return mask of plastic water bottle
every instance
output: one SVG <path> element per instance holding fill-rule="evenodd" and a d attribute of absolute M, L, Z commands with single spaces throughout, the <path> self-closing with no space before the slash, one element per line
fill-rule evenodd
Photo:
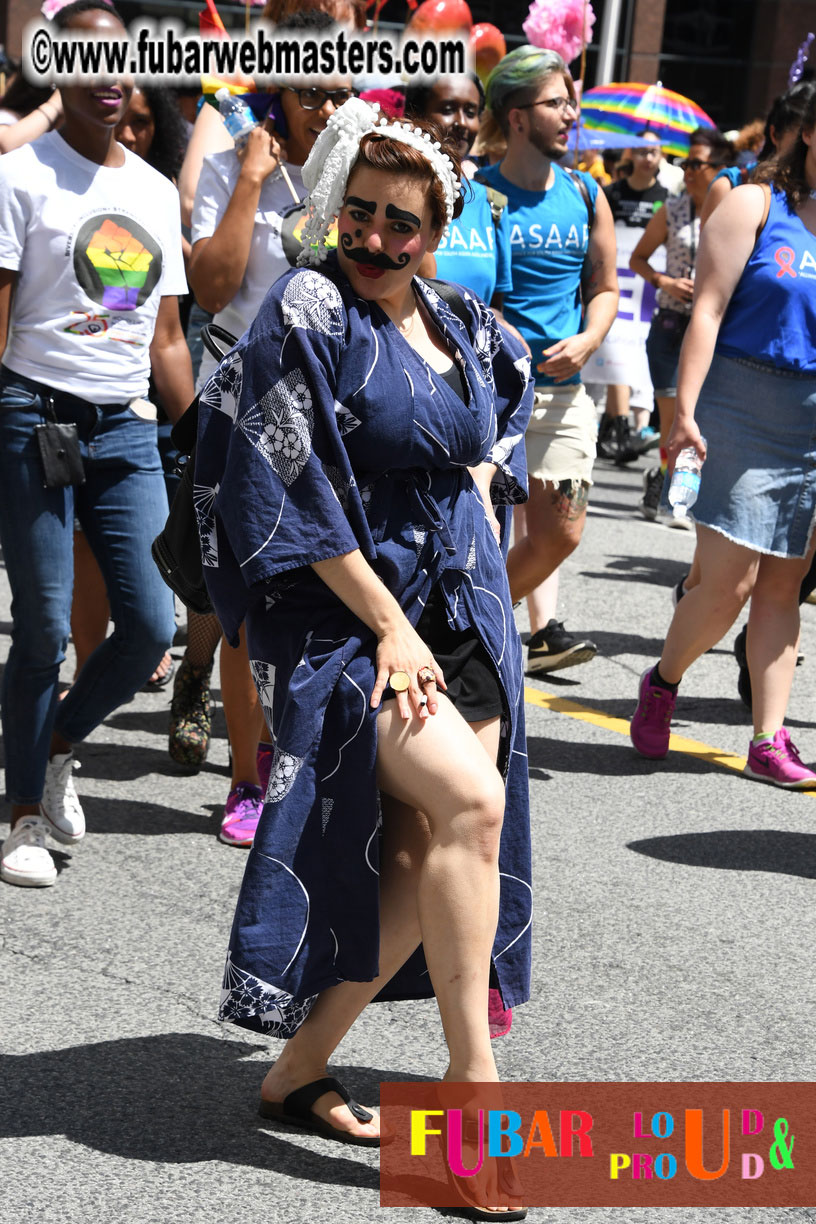
<path fill-rule="evenodd" d="M 246 141 L 253 129 L 257 126 L 257 122 L 252 112 L 239 96 L 233 95 L 225 86 L 216 91 L 215 96 L 226 127 L 236 146 L 240 148 Z"/>
<path fill-rule="evenodd" d="M 696 502 L 700 486 L 702 462 L 695 447 L 690 446 L 683 449 L 678 456 L 668 492 L 668 501 L 672 508 L 673 517 L 677 519 L 686 519 L 689 510 Z"/>

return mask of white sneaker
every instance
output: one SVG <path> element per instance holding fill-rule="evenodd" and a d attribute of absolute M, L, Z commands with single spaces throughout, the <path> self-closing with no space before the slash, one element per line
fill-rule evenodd
<path fill-rule="evenodd" d="M 74 761 L 72 753 L 56 755 L 48 762 L 40 811 L 47 824 L 52 837 L 63 844 L 74 845 L 84 837 L 86 829 L 84 814 L 74 787 L 72 771 L 80 766 Z"/>
<path fill-rule="evenodd" d="M 48 830 L 39 816 L 29 815 L 20 819 L 7 837 L 0 852 L 0 878 L 6 882 L 14 885 L 39 887 L 53 885 L 57 877 L 56 866 L 45 845 Z"/>

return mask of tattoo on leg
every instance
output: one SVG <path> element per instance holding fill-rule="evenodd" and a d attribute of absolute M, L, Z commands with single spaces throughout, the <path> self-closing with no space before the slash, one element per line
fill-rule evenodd
<path fill-rule="evenodd" d="M 577 521 L 587 511 L 589 491 L 590 486 L 587 482 L 575 480 L 563 480 L 552 490 L 552 503 L 556 508 L 559 515 L 565 517 L 571 522 Z"/>

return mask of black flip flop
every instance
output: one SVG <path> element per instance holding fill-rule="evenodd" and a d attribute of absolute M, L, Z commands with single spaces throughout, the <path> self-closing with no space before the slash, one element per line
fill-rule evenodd
<path fill-rule="evenodd" d="M 143 691 L 148 692 L 154 692 L 161 691 L 169 685 L 175 674 L 175 664 L 171 657 L 169 665 L 164 674 L 150 679 L 146 681 L 143 687 Z"/>
<path fill-rule="evenodd" d="M 371 1122 L 375 1116 L 354 1101 L 345 1087 L 337 1080 L 331 1077 L 324 1077 L 290 1093 L 281 1104 L 260 1099 L 259 1116 L 288 1125 L 292 1125 L 337 1141 L 358 1146 L 380 1147 L 380 1137 L 359 1136 L 334 1126 L 314 1113 L 312 1107 L 321 1096 L 332 1091 L 339 1095 L 353 1116 L 360 1122 Z"/>

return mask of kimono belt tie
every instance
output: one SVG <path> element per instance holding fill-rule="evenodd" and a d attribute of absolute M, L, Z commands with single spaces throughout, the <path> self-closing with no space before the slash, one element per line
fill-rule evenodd
<path fill-rule="evenodd" d="M 429 531 L 437 534 L 448 556 L 455 556 L 457 549 L 448 524 L 443 516 L 438 503 L 430 491 L 430 475 L 426 472 L 404 472 L 411 505 L 421 521 Z M 455 497 L 461 487 L 460 473 L 456 471 L 456 485 L 452 495 Z"/>

